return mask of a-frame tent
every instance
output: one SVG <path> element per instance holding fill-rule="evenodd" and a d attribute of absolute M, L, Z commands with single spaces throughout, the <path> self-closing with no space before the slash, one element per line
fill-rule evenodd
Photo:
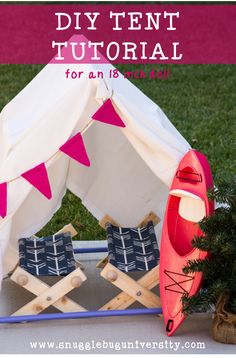
<path fill-rule="evenodd" d="M 15 266 L 18 259 L 17 239 L 37 233 L 48 222 L 60 206 L 67 188 L 82 199 L 83 204 L 99 221 L 107 212 L 122 225 L 136 225 L 148 212 L 153 211 L 162 219 L 164 213 L 169 187 L 179 161 L 191 147 L 171 123 L 159 107 L 130 82 L 121 75 L 114 79 L 109 79 L 109 71 L 114 68 L 109 64 L 101 65 L 85 65 L 48 64 L 2 111 L 0 117 L 0 184 L 7 183 L 7 215 L 0 219 L 0 249 L 1 277 Z M 58 149 L 78 132 L 81 132 L 90 162 L 90 167 L 82 165 Z M 42 163 L 45 163 L 53 197 L 49 200 L 21 175 Z M 116 112 L 125 124 L 124 128 L 92 120 L 93 114 L 110 98 Z M 67 79 L 65 73 L 68 68 L 78 71 L 85 71 L 81 79 Z M 88 79 L 89 71 L 103 71 L 104 79 Z M 160 231 L 162 225 L 158 225 Z"/>

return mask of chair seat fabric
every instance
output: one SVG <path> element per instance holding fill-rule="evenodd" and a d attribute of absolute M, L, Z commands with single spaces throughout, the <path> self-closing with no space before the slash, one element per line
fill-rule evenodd
<path fill-rule="evenodd" d="M 35 237 L 23 238 L 19 239 L 19 263 L 20 267 L 24 269 L 33 275 L 37 276 L 41 275 L 46 276 L 64 276 L 75 270 L 76 266 L 73 251 L 72 241 L 70 232 L 46 237 L 39 238 Z"/>
<path fill-rule="evenodd" d="M 123 272 L 138 271 L 149 271 L 157 265 L 159 261 L 159 251 L 153 224 L 151 221 L 145 227 L 123 228 L 115 226 L 109 223 L 106 226 L 108 245 L 108 261 L 113 265 Z"/>

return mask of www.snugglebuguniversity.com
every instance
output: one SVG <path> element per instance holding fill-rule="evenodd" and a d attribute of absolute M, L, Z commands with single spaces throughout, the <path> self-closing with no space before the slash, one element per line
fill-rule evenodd
<path fill-rule="evenodd" d="M 102 340 L 98 341 L 92 340 L 90 341 L 81 342 L 77 341 L 57 341 L 59 342 L 51 341 L 37 341 L 30 342 L 30 346 L 33 351 L 34 349 L 41 350 L 67 350 L 90 351 L 96 351 L 100 350 L 101 352 L 107 350 L 112 351 L 110 350 L 119 351 L 124 350 L 137 351 L 148 350 L 152 351 L 156 350 L 163 351 L 171 351 L 175 352 L 185 350 L 203 350 L 207 348 L 204 342 L 191 341 L 181 342 L 168 340 L 160 341 L 141 341 L 137 340 L 131 341 L 110 341 Z"/>

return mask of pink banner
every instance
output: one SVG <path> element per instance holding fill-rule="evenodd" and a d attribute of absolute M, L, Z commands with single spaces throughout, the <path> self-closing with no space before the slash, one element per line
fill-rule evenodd
<path fill-rule="evenodd" d="M 109 99 L 105 102 L 104 102 L 102 106 L 94 113 L 92 117 L 94 120 L 102 122 L 108 124 L 120 127 L 125 127 L 125 124 L 115 110 L 111 100 Z"/>
<path fill-rule="evenodd" d="M 48 177 L 47 170 L 44 163 L 42 163 L 22 174 L 21 176 L 26 180 L 39 191 L 48 199 L 51 199 L 52 197 L 51 189 Z"/>
<path fill-rule="evenodd" d="M 86 166 L 90 166 L 90 161 L 87 154 L 86 150 L 81 133 L 78 133 L 71 138 L 63 145 L 59 148 L 60 150 L 78 162 Z"/>
<path fill-rule="evenodd" d="M 57 63 L 67 62 L 60 55 L 63 45 L 74 60 L 81 63 L 93 62 L 100 63 L 104 62 L 104 58 L 113 63 L 152 63 L 165 64 L 169 63 L 196 64 L 236 64 L 236 48 L 235 44 L 236 30 L 236 5 L 187 5 L 153 4 L 141 5 L 133 4 L 103 5 L 99 4 L 37 5 L 1 5 L 0 7 L 0 63 L 46 64 L 54 57 Z M 75 35 L 82 35 L 87 38 L 88 42 L 69 43 L 68 40 Z"/>
<path fill-rule="evenodd" d="M 3 219 L 7 214 L 7 183 L 1 183 L 0 186 L 0 215 Z"/>

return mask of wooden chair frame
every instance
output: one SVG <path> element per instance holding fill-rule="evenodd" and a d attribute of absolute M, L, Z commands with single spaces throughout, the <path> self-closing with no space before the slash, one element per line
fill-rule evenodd
<path fill-rule="evenodd" d="M 33 315 L 40 313 L 48 307 L 52 305 L 62 312 L 88 311 L 86 309 L 66 296 L 65 295 L 75 288 L 80 287 L 83 282 L 87 279 L 81 269 L 82 267 L 81 263 L 77 262 L 77 268 L 52 286 L 48 285 L 37 277 L 29 273 L 17 265 L 10 277 L 10 279 L 30 292 L 37 296 L 37 297 L 32 300 L 12 314 L 12 316 Z M 71 224 L 68 224 L 55 234 L 70 232 L 72 237 L 78 233 Z"/>
<path fill-rule="evenodd" d="M 148 308 L 156 308 L 161 307 L 160 297 L 152 292 L 151 289 L 152 289 L 159 284 L 159 265 L 155 267 L 144 275 L 143 277 L 136 281 L 123 272 L 118 269 L 113 265 L 108 262 L 108 256 L 104 257 L 96 266 L 103 269 L 100 274 L 103 278 L 110 282 L 117 287 L 123 291 L 100 308 L 100 310 L 117 310 L 126 309 L 130 306 L 136 301 L 140 302 L 143 305 Z M 146 226 L 149 221 L 152 221 L 154 225 L 158 224 L 160 221 L 159 217 L 155 213 L 151 212 L 136 226 L 141 227 Z M 116 226 L 121 226 L 108 215 L 107 215 L 100 221 L 100 225 L 105 229 L 106 224 L 110 223 Z"/>
<path fill-rule="evenodd" d="M 162 312 L 160 298 L 151 291 L 159 282 L 159 266 L 156 266 L 137 281 L 134 280 L 109 263 L 105 264 L 108 258 L 104 258 L 97 266 L 102 267 L 101 276 L 122 290 L 122 292 L 110 300 L 97 311 L 89 311 L 66 296 L 66 294 L 75 288 L 79 288 L 86 279 L 86 277 L 82 271 L 82 265 L 78 262 L 78 268 L 52 286 L 48 285 L 37 277 L 32 275 L 17 265 L 13 272 L 10 275 L 11 280 L 23 287 L 37 297 L 19 309 L 10 316 L 0 317 L 0 323 L 9 323 L 24 322 L 41 321 L 62 319 L 100 317 L 119 316 L 142 315 L 155 315 L 159 316 Z M 145 226 L 148 221 L 152 220 L 155 226 L 161 220 L 152 212 L 144 218 L 138 226 Z M 100 248 L 83 248 L 74 250 L 75 253 L 100 252 L 106 252 L 106 247 Z M 78 234 L 70 223 L 57 233 L 71 232 L 72 237 Z M 46 313 L 38 314 L 51 305 L 58 309 L 61 313 Z M 106 215 L 100 223 L 104 227 L 107 222 L 119 225 L 107 215 Z M 145 308 L 133 309 L 128 309 L 136 300 L 146 307 Z"/>

